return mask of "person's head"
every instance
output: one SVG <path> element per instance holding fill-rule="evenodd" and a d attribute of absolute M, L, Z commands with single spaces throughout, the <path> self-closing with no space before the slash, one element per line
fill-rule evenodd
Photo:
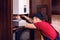
<path fill-rule="evenodd" d="M 44 18 L 42 14 L 41 13 L 37 13 L 32 16 L 33 22 L 34 23 L 44 20 Z"/>

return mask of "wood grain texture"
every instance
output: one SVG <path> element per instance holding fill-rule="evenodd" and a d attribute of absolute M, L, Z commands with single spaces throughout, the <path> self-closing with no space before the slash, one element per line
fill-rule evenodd
<path fill-rule="evenodd" d="M 0 8 L 0 40 L 11 40 L 11 36 L 12 38 L 11 33 L 12 35 L 11 28 L 11 0 L 0 0 L 0 5 L 1 3 Z"/>

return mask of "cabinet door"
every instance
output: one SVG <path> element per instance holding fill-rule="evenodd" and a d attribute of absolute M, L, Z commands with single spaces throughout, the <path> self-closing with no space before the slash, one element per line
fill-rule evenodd
<path fill-rule="evenodd" d="M 30 6 L 32 7 L 30 9 L 31 11 L 30 12 L 31 12 L 31 15 L 33 15 L 34 13 L 37 13 L 39 10 L 49 23 L 51 23 L 51 9 L 52 7 L 51 7 L 51 0 L 31 0 L 30 4 L 31 3 Z M 34 36 L 35 40 L 40 39 L 41 40 L 41 35 L 40 35 L 39 31 L 36 30 L 34 31 L 34 35 L 35 37 Z M 38 6 L 40 9 L 38 10 Z M 42 9 L 42 10 L 41 9 Z M 46 14 L 47 13 L 47 14 Z M 39 35 L 40 35 L 40 36 Z"/>
<path fill-rule="evenodd" d="M 31 0 L 31 14 L 37 13 L 38 12 L 37 10 L 39 9 L 37 9 L 37 6 L 39 6 L 40 5 L 41 8 L 43 8 L 41 12 L 42 12 L 42 15 L 44 15 L 44 17 L 46 17 L 46 19 L 48 20 L 49 23 L 51 23 L 51 9 L 53 8 L 51 7 L 51 0 Z M 43 12 L 46 11 L 46 13 Z M 44 9 L 44 8 L 46 8 Z M 42 6 L 42 7 L 41 6 Z M 45 6 L 45 7 L 44 7 Z M 47 9 L 47 10 L 46 10 Z M 47 12 L 48 12 L 48 13 Z M 47 13 L 47 14 L 46 14 Z"/>

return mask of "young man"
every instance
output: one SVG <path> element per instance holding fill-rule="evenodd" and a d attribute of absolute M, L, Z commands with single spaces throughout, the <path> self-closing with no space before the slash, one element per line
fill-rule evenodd
<path fill-rule="evenodd" d="M 45 22 L 43 17 L 39 12 L 38 14 L 34 14 L 33 19 L 30 18 L 26 16 L 22 16 L 24 17 L 29 21 L 32 23 L 27 23 L 23 26 L 27 27 L 25 28 L 29 28 L 32 29 L 30 28 L 35 29 L 41 30 L 40 31 L 44 38 L 44 40 L 59 40 L 59 36 L 55 29 L 47 22 Z"/>

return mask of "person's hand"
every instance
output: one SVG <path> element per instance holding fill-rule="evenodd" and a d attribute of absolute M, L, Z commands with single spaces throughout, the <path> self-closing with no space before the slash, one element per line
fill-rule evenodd
<path fill-rule="evenodd" d="M 21 19 L 21 18 L 18 14 L 16 17 L 18 20 Z"/>

